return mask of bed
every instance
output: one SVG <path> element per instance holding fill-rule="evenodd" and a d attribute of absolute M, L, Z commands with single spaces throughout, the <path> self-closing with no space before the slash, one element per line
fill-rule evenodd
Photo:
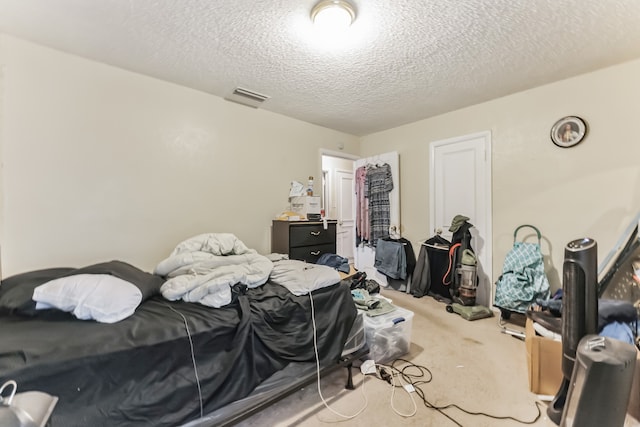
<path fill-rule="evenodd" d="M 270 280 L 252 289 L 240 284 L 231 287 L 231 302 L 218 308 L 181 300 L 171 301 L 149 290 L 165 280 L 119 261 L 97 265 L 103 270 L 123 267 L 153 283 L 140 283 L 142 293 L 147 292 L 133 314 L 120 321 L 107 323 L 79 319 L 67 312 L 51 309 L 32 311 L 31 301 L 27 310 L 16 302 L 16 289 L 27 295 L 35 286 L 62 277 L 74 276 L 79 270 L 58 268 L 27 272 L 4 280 L 0 286 L 0 382 L 16 380 L 19 392 L 37 390 L 59 397 L 50 420 L 51 426 L 197 426 L 230 424 L 293 391 L 297 385 L 313 381 L 316 374 L 316 359 L 311 318 L 311 303 L 314 308 L 318 355 L 322 372 L 344 365 L 365 354 L 360 347 L 350 354 L 343 352 L 357 314 L 348 286 L 338 282 L 312 291 L 311 295 L 295 295 L 287 288 Z M 6 296 L 12 289 L 14 294 L 11 299 Z"/>

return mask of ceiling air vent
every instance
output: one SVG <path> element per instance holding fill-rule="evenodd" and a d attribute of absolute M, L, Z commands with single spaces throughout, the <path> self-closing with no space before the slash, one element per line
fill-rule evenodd
<path fill-rule="evenodd" d="M 251 90 L 239 87 L 236 87 L 233 91 L 229 96 L 225 97 L 226 100 L 242 104 L 253 108 L 257 108 L 265 101 L 270 97 Z"/>

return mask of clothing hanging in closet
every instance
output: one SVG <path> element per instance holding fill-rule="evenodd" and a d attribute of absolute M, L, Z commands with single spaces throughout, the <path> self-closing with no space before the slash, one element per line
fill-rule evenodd
<path fill-rule="evenodd" d="M 389 237 L 390 217 L 390 205 L 389 194 L 394 188 L 390 165 L 386 163 L 379 166 L 372 165 L 368 168 L 366 177 L 369 202 L 370 242 L 375 245 L 378 239 Z"/>
<path fill-rule="evenodd" d="M 378 165 L 370 164 L 360 167 L 356 171 L 356 190 L 357 200 L 356 221 L 356 244 L 364 243 L 375 247 L 378 239 L 389 237 L 390 217 L 390 204 L 389 195 L 394 187 L 390 164 L 384 163 Z"/>

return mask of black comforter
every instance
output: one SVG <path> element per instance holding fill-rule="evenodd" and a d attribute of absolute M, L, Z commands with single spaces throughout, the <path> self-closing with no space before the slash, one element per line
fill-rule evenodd
<path fill-rule="evenodd" d="M 221 407 L 250 393 L 257 385 L 292 361 L 314 361 L 313 334 L 309 296 L 295 296 L 281 286 L 269 282 L 261 287 L 237 292 L 232 304 L 217 310 L 193 303 L 165 301 L 161 296 L 152 297 L 140 305 L 133 316 L 114 324 L 78 320 L 65 313 L 50 311 L 34 317 L 0 314 L 0 384 L 9 379 L 17 380 L 19 391 L 38 390 L 60 397 L 51 420 L 52 427 L 93 426 L 175 426 Z M 319 354 L 324 365 L 338 360 L 356 314 L 348 286 L 336 285 L 313 292 Z"/>

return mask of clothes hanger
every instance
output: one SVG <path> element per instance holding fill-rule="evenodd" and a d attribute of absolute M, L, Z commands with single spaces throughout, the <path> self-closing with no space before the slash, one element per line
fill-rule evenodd
<path fill-rule="evenodd" d="M 440 228 L 435 229 L 435 236 L 425 240 L 422 245 L 441 250 L 443 249 L 448 250 L 450 243 L 449 241 L 445 239 L 442 235 L 443 230 Z M 436 243 L 425 243 L 429 240 L 436 240 Z"/>
<path fill-rule="evenodd" d="M 450 246 L 448 245 L 450 244 L 440 243 L 436 243 L 434 244 L 423 242 L 422 245 L 423 246 L 439 250 L 448 251 Z"/>

